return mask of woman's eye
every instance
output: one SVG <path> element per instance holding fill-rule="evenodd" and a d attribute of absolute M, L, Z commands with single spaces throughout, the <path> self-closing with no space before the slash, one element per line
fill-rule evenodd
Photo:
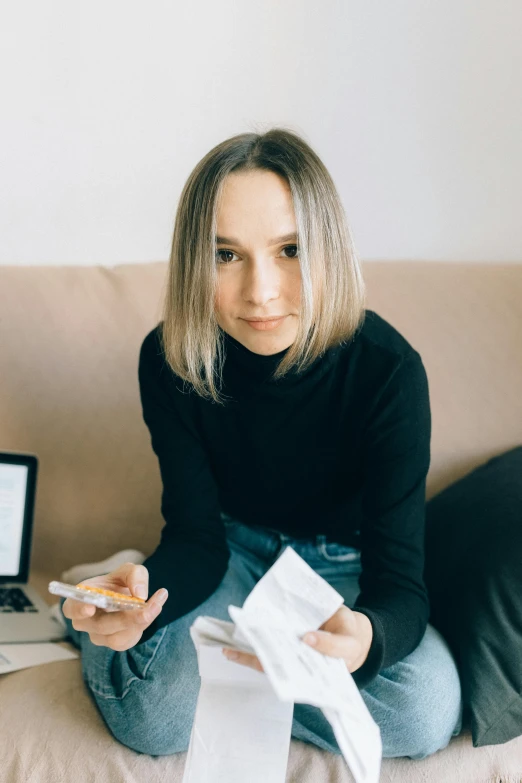
<path fill-rule="evenodd" d="M 288 245 L 283 248 L 284 251 L 290 249 L 296 252 L 294 254 L 290 256 L 290 258 L 294 258 L 298 257 L 298 246 L 296 245 Z"/>
<path fill-rule="evenodd" d="M 225 262 L 225 263 L 230 261 L 230 259 L 225 259 L 227 260 L 221 258 L 220 254 L 225 254 L 235 255 L 232 251 L 228 250 L 219 250 L 217 251 L 216 252 L 216 257 L 218 261 L 220 260 Z"/>

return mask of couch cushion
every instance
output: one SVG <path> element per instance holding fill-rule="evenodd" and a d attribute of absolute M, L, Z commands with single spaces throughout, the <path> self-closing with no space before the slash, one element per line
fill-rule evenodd
<path fill-rule="evenodd" d="M 186 753 L 154 757 L 139 753 L 124 746 L 113 737 L 105 723 L 90 692 L 82 678 L 81 659 L 51 663 L 0 676 L 0 759 L 1 779 L 7 781 L 30 781 L 34 783 L 64 783 L 96 780 L 97 783 L 128 783 L 135 781 L 182 783 Z M 448 747 L 424 759 L 416 761 L 404 758 L 383 759 L 380 783 L 441 783 L 493 783 L 501 779 L 503 783 L 519 783 L 522 772 L 522 737 L 501 746 L 473 748 L 469 731 L 465 729 L 459 737 L 452 739 Z M 286 779 L 287 783 L 353 783 L 353 778 L 341 757 L 292 739 Z M 51 580 L 52 573 L 34 573 L 30 582 L 40 589 Z M 66 641 L 62 645 L 78 651 Z M 50 604 L 56 598 L 50 595 Z"/>
<path fill-rule="evenodd" d="M 508 742 L 522 733 L 522 445 L 490 460 L 436 496 L 426 506 L 426 563 L 425 576 L 431 603 L 430 621 L 445 637 L 455 657 L 461 678 L 465 710 L 470 719 L 474 746 Z"/>

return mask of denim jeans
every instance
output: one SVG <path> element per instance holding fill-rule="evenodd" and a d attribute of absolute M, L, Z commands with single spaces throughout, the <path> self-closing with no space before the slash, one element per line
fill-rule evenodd
<path fill-rule="evenodd" d="M 307 563 L 342 595 L 347 606 L 352 607 L 359 592 L 358 577 L 361 572 L 360 550 L 328 541 L 323 535 L 305 539 L 296 539 L 265 527 L 250 527 L 222 513 L 231 554 L 227 572 L 216 591 L 197 608 L 157 631 L 148 641 L 122 652 L 92 643 L 87 632 L 74 630 L 70 620 L 65 618 L 71 640 L 81 651 L 82 676 L 109 730 L 118 741 L 136 751 L 156 756 L 186 751 L 188 746 L 200 684 L 196 652 L 188 630 L 197 616 L 205 614 L 230 621 L 227 610 L 229 603 L 241 607 L 251 590 L 287 546 L 291 546 Z M 380 729 L 384 757 L 406 757 L 421 759 L 443 748 L 461 731 L 463 710 L 460 680 L 454 659 L 444 639 L 430 624 L 417 648 L 402 660 L 384 670 L 360 693 Z M 330 725 L 318 707 L 295 703 L 292 730 L 292 737 L 338 754 L 340 750 Z"/>

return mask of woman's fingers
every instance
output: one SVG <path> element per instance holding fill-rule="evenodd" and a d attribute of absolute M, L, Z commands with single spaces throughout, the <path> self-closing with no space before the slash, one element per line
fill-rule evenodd
<path fill-rule="evenodd" d="M 349 635 L 317 630 L 315 631 L 306 633 L 302 638 L 304 642 L 321 653 L 328 656 L 342 658 L 348 663 L 354 660 L 360 653 L 360 640 Z M 256 655 L 225 648 L 223 648 L 223 652 L 227 659 L 249 667 L 261 672 L 265 671 Z"/>
<path fill-rule="evenodd" d="M 109 636 L 127 629 L 135 624 L 143 632 L 143 626 L 148 626 L 153 619 L 158 615 L 161 609 L 161 604 L 156 600 L 157 592 L 142 608 L 136 609 L 109 611 L 87 604 L 77 609 L 72 623 L 74 630 L 85 631 L 91 634 L 102 636 Z"/>
<path fill-rule="evenodd" d="M 333 657 L 338 657 L 348 659 L 359 652 L 359 641 L 346 635 L 336 634 L 324 631 L 316 631 L 305 634 L 302 638 L 303 641 L 323 654 Z"/>
<path fill-rule="evenodd" d="M 319 630 L 323 630 L 332 633 L 351 635 L 357 633 L 357 613 L 345 605 L 343 604 L 328 620 L 319 627 Z"/>
<path fill-rule="evenodd" d="M 257 656 L 250 654 L 229 649 L 230 648 L 223 648 L 223 652 L 227 659 L 247 666 L 261 672 L 265 672 Z"/>

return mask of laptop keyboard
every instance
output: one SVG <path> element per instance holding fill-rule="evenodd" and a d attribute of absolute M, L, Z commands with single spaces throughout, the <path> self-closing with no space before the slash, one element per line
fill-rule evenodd
<path fill-rule="evenodd" d="M 0 613 L 25 612 L 37 612 L 38 610 L 29 599 L 23 590 L 17 587 L 9 588 L 0 588 Z"/>

